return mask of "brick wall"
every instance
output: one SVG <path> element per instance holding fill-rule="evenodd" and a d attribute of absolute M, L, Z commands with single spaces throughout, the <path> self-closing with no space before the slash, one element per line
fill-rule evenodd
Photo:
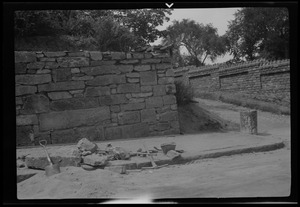
<path fill-rule="evenodd" d="M 176 100 L 175 96 L 174 73 L 169 55 L 165 53 L 156 55 L 151 53 L 133 53 L 88 51 L 80 52 L 22 52 L 15 52 L 16 113 L 17 137 L 17 145 L 32 145 L 32 139 L 29 134 L 33 134 L 35 145 L 41 139 L 45 139 L 50 143 L 74 143 L 84 137 L 94 141 L 151 136 L 179 133 L 179 126 Z"/>
<path fill-rule="evenodd" d="M 195 88 L 197 92 L 215 92 L 238 93 L 256 99 L 290 107 L 290 60 L 284 60 L 268 62 L 263 60 L 259 60 L 229 66 L 224 64 L 220 64 L 201 67 L 190 67 L 180 68 L 175 70 L 175 76 L 176 80 L 188 79 L 190 84 Z"/>

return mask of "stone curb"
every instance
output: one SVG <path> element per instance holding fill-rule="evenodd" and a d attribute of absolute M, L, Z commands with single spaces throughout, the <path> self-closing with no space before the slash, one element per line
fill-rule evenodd
<path fill-rule="evenodd" d="M 263 152 L 275 150 L 283 148 L 285 146 L 284 142 L 277 142 L 277 143 L 261 145 L 236 149 L 227 150 L 223 150 L 215 152 L 209 153 L 193 154 L 193 155 L 187 152 L 186 153 L 182 153 L 180 157 L 176 159 L 172 160 L 169 158 L 155 160 L 155 162 L 158 166 L 161 165 L 167 164 L 171 165 L 178 164 L 182 164 L 196 160 L 202 159 L 215 158 L 221 157 L 224 156 L 229 156 L 239 154 L 248 153 Z M 115 164 L 112 165 L 115 166 L 126 166 L 126 169 L 140 169 L 143 167 L 151 167 L 151 162 L 149 161 L 145 161 L 147 162 L 134 163 L 134 162 Z"/>
<path fill-rule="evenodd" d="M 180 157 L 172 160 L 165 156 L 158 159 L 154 161 L 158 166 L 166 164 L 172 165 L 177 164 L 182 164 L 197 160 L 204 159 L 215 158 L 240 154 L 249 153 L 262 152 L 271 151 L 283 148 L 286 146 L 283 140 L 282 142 L 271 143 L 273 144 L 256 145 L 254 146 L 235 149 L 225 150 L 219 150 L 216 152 L 209 152 L 193 154 L 187 153 L 189 152 L 182 153 Z M 110 170 L 112 167 L 123 166 L 128 170 L 140 169 L 143 167 L 150 167 L 152 166 L 150 161 L 144 161 L 120 160 L 114 163 L 110 162 L 104 169 Z M 17 179 L 18 183 L 31 177 L 37 173 L 27 172 L 29 173 L 17 174 Z M 75 166 L 71 164 L 72 165 L 66 165 L 62 167 L 71 166 Z M 64 158 L 66 159 L 70 159 L 69 157 Z M 60 158 L 65 159 L 63 158 L 63 157 Z M 41 158 L 46 159 L 47 158 Z"/>
<path fill-rule="evenodd" d="M 285 147 L 285 146 L 284 142 L 277 142 L 277 143 L 261 145 L 257 146 L 248 147 L 236 149 L 228 150 L 222 150 L 217 152 L 209 153 L 204 153 L 196 155 L 187 155 L 189 154 L 182 155 L 182 158 L 176 162 L 176 164 L 180 164 L 185 163 L 196 160 L 203 159 L 216 158 L 225 156 L 229 156 L 234 155 L 248 153 L 263 152 L 270 151 L 280 149 Z"/>

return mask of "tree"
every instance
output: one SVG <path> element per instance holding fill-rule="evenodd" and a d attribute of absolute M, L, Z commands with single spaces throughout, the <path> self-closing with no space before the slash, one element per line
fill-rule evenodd
<path fill-rule="evenodd" d="M 136 9 L 132 10 L 106 10 L 108 11 L 97 10 L 85 11 L 95 19 L 105 17 L 111 17 L 121 26 L 129 29 L 130 32 L 132 32 L 136 39 L 135 45 L 144 46 L 149 43 L 153 42 L 163 35 L 163 31 L 158 30 L 157 27 L 163 25 L 164 21 L 169 21 L 169 17 L 165 16 L 171 14 L 171 9 Z"/>
<path fill-rule="evenodd" d="M 102 51 L 109 51 L 107 50 L 116 51 L 128 51 L 134 46 L 135 40 L 135 36 L 130 32 L 128 28 L 122 26 L 113 20 L 113 18 L 108 16 L 109 17 L 98 18 L 94 25 L 93 24 L 94 35 L 93 35 L 97 44 L 98 49 Z"/>
<path fill-rule="evenodd" d="M 165 43 L 173 43 L 174 47 L 178 50 L 182 46 L 186 48 L 189 53 L 189 63 L 197 66 L 204 65 L 205 59 L 210 58 L 213 62 L 216 58 L 216 57 L 225 53 L 225 47 L 223 38 L 217 34 L 217 29 L 210 24 L 206 25 L 196 23 L 194 20 L 183 19 L 181 22 L 175 20 L 172 25 L 168 27 L 166 33 L 167 37 L 162 41 Z"/>
<path fill-rule="evenodd" d="M 247 60 L 253 60 L 258 58 L 273 59 L 278 59 L 289 58 L 289 19 L 288 10 L 285 8 L 243 8 L 235 13 L 235 19 L 229 22 L 229 27 L 225 34 L 227 46 L 227 50 L 233 55 L 235 60 L 239 60 L 244 57 Z"/>
<path fill-rule="evenodd" d="M 41 35 L 50 34 L 54 33 L 54 22 L 51 21 L 50 13 L 49 12 L 41 11 L 16 11 L 14 14 L 14 20 L 15 36 L 19 38 L 22 37 L 34 36 Z"/>
<path fill-rule="evenodd" d="M 32 11 L 15 11 L 15 35 L 18 37 L 36 36 L 59 35 L 87 36 L 89 36 L 92 28 L 91 24 L 93 20 L 82 11 L 76 10 L 36 10 Z"/>
<path fill-rule="evenodd" d="M 99 49 L 112 50 L 118 50 L 122 51 L 131 48 L 144 46 L 162 36 L 162 31 L 157 30 L 157 26 L 163 25 L 164 21 L 169 21 L 169 19 L 166 15 L 171 13 L 170 9 L 138 9 L 134 10 L 55 10 L 33 11 L 17 11 L 15 14 L 15 33 L 17 38 L 40 35 L 45 36 L 49 35 L 56 36 L 65 35 L 89 38 L 94 38 L 98 43 Z"/>

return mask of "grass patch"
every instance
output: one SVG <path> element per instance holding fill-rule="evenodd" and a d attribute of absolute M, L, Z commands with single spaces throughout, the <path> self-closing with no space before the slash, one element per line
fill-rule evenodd
<path fill-rule="evenodd" d="M 196 95 L 195 96 L 200 98 L 212 100 L 218 100 L 227 103 L 233 104 L 239 106 L 265 111 L 273 113 L 278 114 L 290 115 L 290 108 L 288 107 L 282 106 L 268 102 L 256 100 L 239 94 L 234 95 L 230 94 L 220 93 L 196 93 Z"/>
<path fill-rule="evenodd" d="M 220 98 L 221 94 L 217 93 L 196 93 L 195 96 L 200 98 L 212 100 L 220 100 Z"/>

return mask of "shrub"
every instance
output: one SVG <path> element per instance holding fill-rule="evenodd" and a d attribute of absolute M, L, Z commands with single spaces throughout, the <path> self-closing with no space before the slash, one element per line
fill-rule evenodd
<path fill-rule="evenodd" d="M 242 106 L 240 105 L 245 104 L 244 102 L 243 104 L 243 99 L 239 98 L 241 97 L 236 97 L 229 95 L 221 95 L 219 98 L 219 100 L 227 103 L 233 104 L 238 106 Z"/>
<path fill-rule="evenodd" d="M 219 96 L 218 98 L 215 94 L 211 93 L 207 93 L 203 92 L 205 93 L 201 92 L 202 93 L 196 92 L 195 95 L 197 97 L 205 99 L 214 100 L 219 100 Z"/>
<path fill-rule="evenodd" d="M 191 85 L 184 84 L 183 82 L 179 81 L 175 81 L 176 90 L 175 97 L 176 95 L 177 104 L 180 105 L 184 105 L 189 103 L 192 102 L 192 101 L 194 97 L 194 91 Z"/>

